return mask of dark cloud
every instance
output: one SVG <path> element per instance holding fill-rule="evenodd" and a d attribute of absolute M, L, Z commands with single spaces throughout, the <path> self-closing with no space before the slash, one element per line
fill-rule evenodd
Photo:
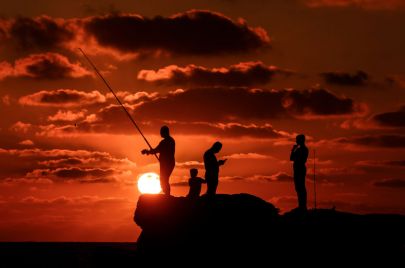
<path fill-rule="evenodd" d="M 75 107 L 79 106 L 95 104 L 100 103 L 104 103 L 106 100 L 105 96 L 98 91 L 87 92 L 69 89 L 59 89 L 57 90 L 45 91 L 40 91 L 30 95 L 24 96 L 19 99 L 19 103 L 23 105 L 37 106 L 54 107 Z"/>
<path fill-rule="evenodd" d="M 345 138 L 340 138 L 336 140 L 338 143 L 347 144 L 376 147 L 395 148 L 405 148 L 405 135 L 393 135 L 395 134 L 389 135 L 382 134 L 380 135 L 369 135 L 353 137 Z"/>
<path fill-rule="evenodd" d="M 306 5 L 312 8 L 329 7 L 338 7 L 336 8 L 353 7 L 360 8 L 368 10 L 396 10 L 405 8 L 405 2 L 402 0 L 386 0 L 382 1 L 376 0 L 343 0 L 345 1 L 339 0 L 302 0 Z"/>
<path fill-rule="evenodd" d="M 71 166 L 83 164 L 83 160 L 79 158 L 66 158 L 64 159 L 50 160 L 39 162 L 39 164 L 46 166 L 66 166 L 64 165 Z"/>
<path fill-rule="evenodd" d="M 362 86 L 366 84 L 368 82 L 369 78 L 368 74 L 362 71 L 358 71 L 358 72 L 353 74 L 341 72 L 329 72 L 321 73 L 321 75 L 325 80 L 326 82 L 330 84 L 334 84 L 344 86 Z"/>
<path fill-rule="evenodd" d="M 364 160 L 362 161 L 358 161 L 354 164 L 360 169 L 373 174 L 380 174 L 385 176 L 388 174 L 397 174 L 403 172 L 403 169 L 405 169 L 405 160 Z"/>
<path fill-rule="evenodd" d="M 115 181 L 130 176 L 136 167 L 135 163 L 126 158 L 117 158 L 106 152 L 79 150 L 69 150 L 61 149 L 45 150 L 36 148 L 28 149 L 0 149 L 0 168 L 2 171 L 1 181 L 8 180 L 7 183 L 11 184 L 20 183 L 32 183 L 38 181 L 56 181 L 71 180 L 81 182 L 101 182 L 102 180 Z"/>
<path fill-rule="evenodd" d="M 33 18 L 23 17 L 11 20 L 0 20 L 0 40 L 10 41 L 17 50 L 39 50 L 62 49 L 72 50 L 83 46 L 90 53 L 109 53 L 113 55 L 121 54 L 148 53 L 158 54 L 163 52 L 168 53 L 194 55 L 208 55 L 254 51 L 270 45 L 270 39 L 266 31 L 260 27 L 250 27 L 242 18 L 235 21 L 219 13 L 203 10 L 191 10 L 166 17 L 159 16 L 152 18 L 148 18 L 135 14 L 113 13 L 109 15 L 66 19 L 41 16 Z"/>
<path fill-rule="evenodd" d="M 351 115 L 364 112 L 364 108 L 361 104 L 355 103 L 351 98 L 341 97 L 337 96 L 331 92 L 323 89 L 312 89 L 300 91 L 296 90 L 291 90 L 286 92 L 283 101 L 284 108 L 290 113 L 298 117 L 317 117 L 340 116 Z"/>
<path fill-rule="evenodd" d="M 150 118 L 164 120 L 173 120 L 187 122 L 197 122 L 201 121 L 206 122 L 226 122 L 233 119 L 246 120 L 265 120 L 277 118 L 296 117 L 317 117 L 340 116 L 349 116 L 361 112 L 362 107 L 349 98 L 337 96 L 327 90 L 321 89 L 297 90 L 251 90 L 243 88 L 208 88 L 204 89 L 193 89 L 159 98 L 152 101 L 143 103 L 135 109 L 135 116 L 140 117 L 146 116 Z"/>
<path fill-rule="evenodd" d="M 275 130 L 270 124 L 259 125 L 253 124 L 246 125 L 232 122 L 228 123 L 189 122 L 165 121 L 156 120 L 154 121 L 148 121 L 144 124 L 142 120 L 138 124 L 144 133 L 156 133 L 162 125 L 166 125 L 175 130 L 175 134 L 194 135 L 207 135 L 227 138 L 244 137 L 261 138 L 266 139 L 287 138 L 291 138 L 292 135 L 284 131 Z M 97 115 L 94 117 L 96 121 L 92 122 L 83 121 L 76 124 L 76 126 L 68 125 L 64 125 L 58 126 L 53 124 L 42 126 L 37 135 L 42 136 L 65 137 L 63 136 L 75 135 L 78 133 L 101 133 L 128 134 L 128 129 L 132 128 L 131 124 L 126 118 L 122 111 L 117 109 L 115 113 L 110 110 L 111 114 L 107 111 L 103 111 L 102 118 Z"/>
<path fill-rule="evenodd" d="M 377 161 L 367 160 L 365 161 L 360 161 L 355 164 L 357 165 L 367 167 L 389 167 L 401 167 L 405 168 L 405 160 L 391 160 Z"/>
<path fill-rule="evenodd" d="M 386 180 L 375 181 L 373 185 L 377 187 L 394 188 L 399 188 L 397 189 L 405 188 L 405 180 L 403 179 L 384 179 Z"/>
<path fill-rule="evenodd" d="M 268 176 L 264 175 L 256 175 L 246 178 L 249 180 L 261 181 L 270 182 L 291 182 L 293 181 L 293 177 L 290 175 L 284 172 L 278 172 L 278 173 L 271 175 Z"/>
<path fill-rule="evenodd" d="M 60 54 L 56 53 L 45 53 L 43 54 L 34 54 L 22 59 L 17 60 L 15 63 L 16 76 L 22 76 L 34 78 L 56 79 L 67 78 L 77 78 L 91 75 L 91 72 L 82 67 L 80 63 L 71 63 L 68 58 Z"/>
<path fill-rule="evenodd" d="M 15 61 L 13 66 L 9 63 L 1 61 L 0 66 L 2 69 L 0 72 L 0 80 L 3 79 L 13 77 L 22 77 L 40 79 L 53 79 L 74 78 L 78 78 L 93 75 L 79 63 L 71 63 L 68 58 L 58 53 L 43 53 L 41 54 L 33 54 Z"/>
<path fill-rule="evenodd" d="M 71 40 L 74 38 L 74 32 L 68 29 L 65 20 L 52 18 L 47 16 L 42 16 L 34 18 L 21 17 L 14 20 L 8 30 L 8 33 L 10 37 L 16 44 L 19 48 L 24 50 L 36 48 L 43 49 L 50 49 L 58 47 L 62 44 Z"/>
<path fill-rule="evenodd" d="M 238 123 L 219 123 L 215 124 L 203 122 L 169 122 L 169 126 L 176 130 L 176 133 L 186 134 L 193 135 L 209 135 L 222 137 L 226 138 L 243 137 L 248 137 L 270 139 L 283 138 L 290 137 L 290 133 L 275 130 L 270 124 L 258 125 L 252 124 L 246 125 Z M 154 129 L 158 129 L 159 124 L 155 125 Z"/>
<path fill-rule="evenodd" d="M 116 166 L 120 165 L 130 167 L 135 167 L 136 165 L 135 163 L 126 158 L 116 158 L 109 155 L 102 155 L 104 156 L 98 155 L 100 156 L 87 158 L 83 157 L 71 157 L 55 159 L 47 160 L 38 162 L 38 164 L 45 166 L 52 167 L 59 167 L 80 166 L 107 167 Z"/>
<path fill-rule="evenodd" d="M 92 35 L 101 46 L 115 49 L 125 53 L 129 53 L 157 51 L 161 50 L 177 54 L 191 54 L 202 55 L 224 53 L 246 52 L 266 46 L 271 42 L 265 30 L 259 27 L 255 28 L 249 27 L 245 21 L 234 21 L 222 14 L 209 11 L 197 10 L 192 10 L 184 13 L 180 13 L 169 17 L 164 17 L 146 18 L 138 15 L 128 14 L 117 14 L 99 17 L 93 17 L 87 20 L 84 27 L 87 33 Z"/>
<path fill-rule="evenodd" d="M 113 175 L 115 170 L 113 169 L 106 169 L 94 168 L 90 169 L 74 168 L 59 168 L 55 170 L 50 173 L 53 174 L 61 178 L 79 178 L 92 176 L 93 177 L 100 177 Z"/>
<path fill-rule="evenodd" d="M 292 182 L 294 178 L 290 175 L 284 172 L 279 172 L 271 175 L 267 175 L 257 174 L 249 176 L 225 176 L 220 178 L 220 180 L 227 181 L 245 181 L 266 182 Z"/>
<path fill-rule="evenodd" d="M 405 106 L 402 106 L 398 111 L 392 112 L 388 112 L 375 115 L 372 119 L 382 126 L 395 127 L 405 127 Z"/>
<path fill-rule="evenodd" d="M 0 155 L 12 155 L 20 157 L 50 158 L 52 159 L 57 158 L 76 157 L 85 158 L 94 158 L 107 157 L 111 156 L 109 153 L 105 152 L 82 150 L 55 149 L 47 150 L 37 148 L 31 149 L 6 149 L 0 148 Z"/>
<path fill-rule="evenodd" d="M 209 68 L 193 65 L 189 65 L 184 67 L 180 67 L 176 65 L 170 65 L 156 71 L 152 70 L 141 70 L 138 74 L 138 79 L 149 82 L 153 82 L 157 84 L 170 85 L 186 85 L 209 86 L 250 86 L 268 84 L 276 74 L 289 74 L 289 72 L 281 70 L 274 66 L 269 66 L 265 65 L 261 62 L 243 62 L 226 68 Z"/>
<path fill-rule="evenodd" d="M 55 181 L 69 181 L 71 180 L 86 183 L 95 183 L 116 182 L 115 175 L 120 175 L 122 172 L 119 170 L 112 168 L 91 168 L 69 167 L 63 167 L 65 168 L 47 169 L 36 169 L 30 172 L 25 176 L 28 178 L 44 178 L 49 179 Z"/>
<path fill-rule="evenodd" d="M 361 112 L 360 106 L 351 99 L 337 96 L 326 90 L 321 89 L 301 90 L 251 90 L 244 88 L 207 88 L 203 89 L 182 90 L 163 96 L 151 94 L 153 98 L 148 97 L 131 104 L 126 103 L 125 107 L 137 121 L 145 132 L 156 132 L 162 124 L 167 124 L 174 128 L 178 134 L 203 135 L 212 135 L 224 137 L 231 137 L 282 138 L 290 138 L 292 134 L 275 129 L 265 121 L 280 118 L 302 118 L 306 119 L 345 116 L 351 116 Z M 54 124 L 41 126 L 37 134 L 43 136 L 61 136 L 75 134 L 79 132 L 108 133 L 127 133 L 131 125 L 119 105 L 109 105 L 88 116 L 76 122 L 75 126 L 69 125 Z"/>

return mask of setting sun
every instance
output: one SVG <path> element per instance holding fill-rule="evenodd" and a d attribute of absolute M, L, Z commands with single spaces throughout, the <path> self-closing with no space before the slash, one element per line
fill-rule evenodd
<path fill-rule="evenodd" d="M 155 173 L 144 173 L 139 177 L 137 185 L 138 185 L 138 190 L 143 194 L 156 194 L 162 191 L 161 190 L 161 189 L 159 177 L 160 176 Z"/>

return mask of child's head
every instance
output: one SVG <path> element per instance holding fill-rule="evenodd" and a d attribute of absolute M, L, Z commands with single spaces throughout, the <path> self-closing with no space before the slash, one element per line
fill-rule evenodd
<path fill-rule="evenodd" d="M 196 177 L 198 173 L 198 170 L 196 168 L 192 168 L 191 170 L 190 168 L 190 176 L 192 177 Z"/>

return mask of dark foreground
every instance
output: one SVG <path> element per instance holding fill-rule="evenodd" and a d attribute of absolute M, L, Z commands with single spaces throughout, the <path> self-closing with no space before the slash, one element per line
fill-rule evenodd
<path fill-rule="evenodd" d="M 219 195 L 213 198 L 202 197 L 196 200 L 191 200 L 181 197 L 166 197 L 162 195 L 144 195 L 140 197 L 134 217 L 137 224 L 143 229 L 137 243 L 0 243 L 0 267 L 154 267 L 159 265 L 171 267 L 187 266 L 191 267 L 196 266 L 219 267 L 218 263 L 225 267 L 239 266 L 244 263 L 246 267 L 286 267 L 290 264 L 297 264 L 301 267 L 333 267 L 337 265 L 350 267 L 356 264 L 361 268 L 366 264 L 376 267 L 405 267 L 405 216 L 376 214 L 362 215 L 323 209 L 304 213 L 295 210 L 281 216 L 273 205 L 257 197 L 247 194 Z"/>
<path fill-rule="evenodd" d="M 137 264 L 136 243 L 74 243 L 28 242 L 14 243 L 0 243 L 0 267 L 4 268 L 9 267 L 128 267 L 132 264 Z"/>
<path fill-rule="evenodd" d="M 161 195 L 144 195 L 139 198 L 134 219 L 143 230 L 137 242 L 138 252 L 148 260 L 151 256 L 178 255 L 187 256 L 194 260 L 203 261 L 212 264 L 214 259 L 229 263 L 253 262 L 262 264 L 283 263 L 284 265 L 297 262 L 306 267 L 317 263 L 324 267 L 332 263 L 353 264 L 353 260 L 359 263 L 373 263 L 380 260 L 387 268 L 389 262 L 396 262 L 396 265 L 405 264 L 405 216 L 377 214 L 362 215 L 337 211 L 328 209 L 311 210 L 307 212 L 293 211 L 280 215 L 278 209 L 271 204 L 255 196 L 247 194 L 226 195 L 220 194 L 213 197 L 203 196 L 193 201 L 183 197 L 168 197 Z"/>

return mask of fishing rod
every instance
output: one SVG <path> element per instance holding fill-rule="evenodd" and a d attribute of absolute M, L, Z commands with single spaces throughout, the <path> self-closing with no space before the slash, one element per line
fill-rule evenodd
<path fill-rule="evenodd" d="M 313 151 L 313 172 L 314 170 L 313 174 L 314 188 L 314 207 L 315 211 L 317 207 L 316 196 L 316 178 L 315 171 L 316 173 L 315 166 L 315 160 L 316 162 L 315 153 L 315 148 Z"/>
<path fill-rule="evenodd" d="M 90 59 L 81 48 L 78 48 L 85 58 L 89 63 L 92 67 L 96 73 L 101 79 L 113 95 L 116 99 L 125 112 L 128 117 L 145 141 L 151 150 L 153 149 L 152 147 L 146 138 L 137 124 L 134 120 L 131 115 L 119 99 L 111 87 L 105 79 L 101 74 L 93 63 Z M 155 152 L 154 155 L 155 156 L 158 161 L 159 159 L 159 157 L 158 157 Z"/>

